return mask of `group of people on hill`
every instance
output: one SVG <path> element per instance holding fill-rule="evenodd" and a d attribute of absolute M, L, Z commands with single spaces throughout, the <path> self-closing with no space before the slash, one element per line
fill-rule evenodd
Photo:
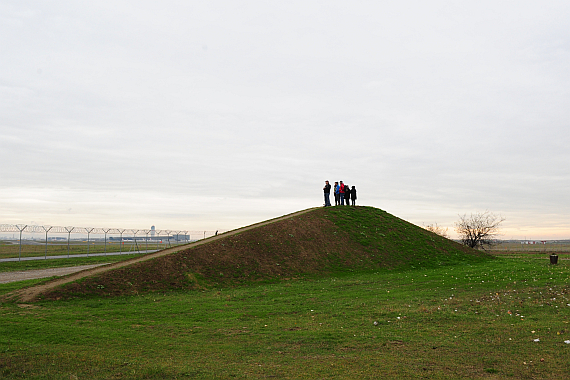
<path fill-rule="evenodd" d="M 352 206 L 355 206 L 355 202 L 357 198 L 357 192 L 355 186 L 351 188 L 343 183 L 343 181 L 335 182 L 333 190 L 334 194 L 335 202 L 335 206 L 340 205 L 345 205 L 350 205 L 350 201 L 352 200 Z M 325 207 L 331 206 L 330 199 L 331 186 L 328 180 L 327 180 L 323 189 L 324 191 Z"/>

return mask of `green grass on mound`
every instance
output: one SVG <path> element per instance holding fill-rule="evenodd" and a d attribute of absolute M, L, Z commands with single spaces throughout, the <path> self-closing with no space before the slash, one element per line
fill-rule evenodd
<path fill-rule="evenodd" d="M 431 268 L 460 263 L 474 263 L 492 259 L 489 255 L 473 250 L 441 237 L 378 209 L 369 207 L 330 207 L 316 210 L 291 218 L 275 222 L 162 257 L 138 263 L 65 285 L 43 295 L 43 299 L 64 299 L 72 297 L 111 296 L 138 294 L 155 291 L 183 290 L 233 286 L 250 283 L 292 279 L 302 276 L 327 275 L 353 271 Z"/>
<path fill-rule="evenodd" d="M 387 268 L 400 269 L 430 268 L 461 263 L 472 263 L 484 261 L 493 258 L 483 252 L 474 250 L 440 236 L 392 215 L 382 210 L 370 207 L 334 207 L 326 210 L 324 217 L 329 218 L 342 231 L 348 234 L 351 240 L 357 243 L 360 249 L 358 253 L 363 257 L 357 258 L 362 261 L 364 266 L 374 268 L 379 266 Z"/>

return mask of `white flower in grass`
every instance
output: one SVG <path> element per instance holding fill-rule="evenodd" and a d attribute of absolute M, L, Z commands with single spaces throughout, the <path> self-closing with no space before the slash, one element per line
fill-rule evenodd
<path fill-rule="evenodd" d="M 570 340 L 565 340 L 567 341 L 563 341 L 565 342 L 563 343 L 570 344 Z"/>
<path fill-rule="evenodd" d="M 538 337 L 537 339 L 534 339 L 534 342 L 539 342 L 540 341 Z"/>

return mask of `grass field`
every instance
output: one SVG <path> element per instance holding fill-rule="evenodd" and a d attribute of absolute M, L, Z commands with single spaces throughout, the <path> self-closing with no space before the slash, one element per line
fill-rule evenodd
<path fill-rule="evenodd" d="M 4 303 L 0 309 L 0 377 L 8 379 L 28 378 L 47 379 L 90 378 L 94 379 L 217 378 L 313 378 L 317 379 L 392 378 L 432 378 L 441 379 L 474 378 L 567 379 L 570 362 L 570 331 L 569 267 L 566 260 L 554 267 L 541 259 L 519 259 L 501 258 L 487 263 L 432 269 L 391 272 L 355 273 L 228 289 L 212 289 L 199 292 L 169 292 L 127 297 L 37 303 L 32 305 Z"/>
<path fill-rule="evenodd" d="M 520 244 L 520 242 L 500 242 L 500 243 L 492 247 L 491 252 L 495 254 L 505 254 L 509 255 L 516 254 L 535 254 L 535 255 L 555 253 L 561 255 L 570 255 L 570 243 L 566 242 L 546 242 L 546 244 L 535 244 L 537 245 Z"/>
<path fill-rule="evenodd" d="M 562 255 L 558 265 L 549 265 L 548 255 L 499 255 L 494 259 L 462 260 L 443 262 L 440 256 L 431 261 L 420 251 L 417 263 L 397 264 L 412 254 L 411 244 L 425 233 L 393 219 L 388 229 L 396 233 L 395 222 L 408 231 L 407 243 L 386 240 L 387 232 L 361 234 L 367 226 L 359 223 L 381 213 L 371 210 L 326 212 L 353 240 L 362 239 L 369 254 L 391 247 L 405 253 L 395 258 L 397 266 L 372 268 L 351 264 L 351 270 L 339 267 L 326 273 L 298 275 L 287 280 L 264 277 L 258 281 L 238 284 L 218 282 L 198 290 L 167 290 L 115 297 L 87 296 L 83 298 L 22 304 L 7 302 L 0 304 L 0 379 L 257 379 L 266 378 L 293 379 L 505 379 L 563 379 L 569 376 L 570 358 L 570 309 L 570 264 Z M 0 294 L 32 283 L 0 284 Z"/>

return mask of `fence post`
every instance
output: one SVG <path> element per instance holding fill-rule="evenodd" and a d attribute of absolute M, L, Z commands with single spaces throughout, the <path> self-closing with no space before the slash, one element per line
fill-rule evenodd
<path fill-rule="evenodd" d="M 123 232 L 126 230 L 122 229 L 119 229 L 120 235 L 120 253 L 122 253 L 122 246 L 123 236 Z"/>
<path fill-rule="evenodd" d="M 164 231 L 167 233 L 167 239 L 168 247 L 171 247 L 170 242 L 170 233 L 173 231 L 168 230 Z"/>
<path fill-rule="evenodd" d="M 150 230 L 146 230 L 146 229 L 142 231 L 145 233 L 146 236 L 145 239 L 145 252 L 146 250 L 148 254 L 148 235 L 150 232 Z"/>
<path fill-rule="evenodd" d="M 95 228 L 85 228 L 86 232 L 87 230 L 88 237 L 87 244 L 88 248 L 87 253 L 87 257 L 89 257 L 90 247 L 90 234 L 93 230 Z"/>
<path fill-rule="evenodd" d="M 17 261 L 21 261 L 22 242 L 22 232 L 26 229 L 27 225 L 22 226 L 24 227 L 19 227 L 22 225 L 16 225 L 19 231 L 19 260 Z"/>
<path fill-rule="evenodd" d="M 107 233 L 111 230 L 109 229 L 103 229 L 103 230 L 105 234 L 104 252 L 105 257 L 106 256 L 106 252 L 107 238 Z"/>
<path fill-rule="evenodd" d="M 70 251 L 70 235 L 72 231 L 73 231 L 75 227 L 65 227 L 65 229 L 68 233 L 68 257 L 69 259 Z"/>
<path fill-rule="evenodd" d="M 140 250 L 138 246 L 138 244 L 136 238 L 136 234 L 140 231 L 138 230 L 133 230 L 135 229 L 131 230 L 133 233 L 134 245 L 135 245 L 138 252 L 140 255 Z"/>
<path fill-rule="evenodd" d="M 54 227 L 50 226 L 42 226 L 43 230 L 44 228 L 46 238 L 45 239 L 45 254 L 44 259 L 47 259 L 47 254 L 48 236 L 48 232 Z M 45 228 L 48 227 L 50 228 Z"/>

